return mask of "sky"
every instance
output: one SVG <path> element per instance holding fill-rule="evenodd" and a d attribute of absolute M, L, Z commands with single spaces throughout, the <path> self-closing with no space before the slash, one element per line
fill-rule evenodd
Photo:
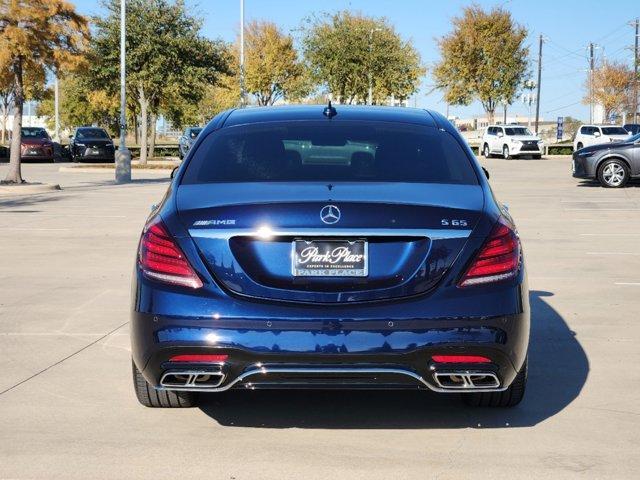
<path fill-rule="evenodd" d="M 613 2 L 602 0 L 530 0 L 480 1 L 475 2 L 486 8 L 501 5 L 512 13 L 515 20 L 529 30 L 527 41 L 530 51 L 532 79 L 536 77 L 539 34 L 544 36 L 541 90 L 541 117 L 551 120 L 559 116 L 572 116 L 588 122 L 589 107 L 582 104 L 588 67 L 588 44 L 593 41 L 596 45 L 596 60 L 618 60 L 633 66 L 633 46 L 635 33 L 630 23 L 640 15 L 640 0 L 617 0 Z M 372 16 L 387 18 L 404 39 L 410 39 L 420 54 L 423 63 L 428 69 L 440 59 L 436 39 L 452 31 L 451 19 L 461 14 L 463 8 L 473 2 L 455 0 L 245 0 L 245 20 L 267 20 L 275 22 L 285 31 L 297 37 L 297 30 L 305 18 L 314 13 L 331 12 L 348 9 Z M 239 0 L 185 0 L 191 10 L 204 18 L 203 35 L 233 42 L 239 31 Z M 446 106 L 439 91 L 432 91 L 433 81 L 427 73 L 420 90 L 409 104 L 446 113 Z M 450 106 L 449 114 L 464 118 L 482 115 L 482 107 L 477 102 L 469 106 Z M 97 0 L 72 0 L 82 14 L 100 14 L 101 8 Z M 509 109 L 509 113 L 528 114 L 528 108 L 519 99 Z"/>

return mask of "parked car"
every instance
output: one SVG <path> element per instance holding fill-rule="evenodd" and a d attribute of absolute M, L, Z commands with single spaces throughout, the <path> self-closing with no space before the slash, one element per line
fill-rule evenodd
<path fill-rule="evenodd" d="M 439 113 L 407 108 L 348 106 L 306 106 L 231 110 L 217 115 L 200 134 L 160 203 L 152 212 L 141 234 L 133 279 L 131 324 L 134 389 L 141 404 L 151 407 L 185 407 L 195 405 L 197 393 L 260 388 L 418 388 L 446 394 L 459 393 L 471 405 L 511 407 L 524 397 L 530 322 L 529 298 L 523 253 L 515 224 L 505 208 L 495 200 L 484 171 L 456 128 Z"/>
<path fill-rule="evenodd" d="M 614 125 L 583 125 L 579 128 L 574 141 L 574 151 L 578 150 L 585 147 L 598 144 L 623 141 L 627 140 L 630 136 L 629 132 L 620 126 Z"/>
<path fill-rule="evenodd" d="M 69 149 L 72 161 L 75 162 L 91 160 L 92 161 L 96 160 L 112 162 L 115 160 L 115 147 L 112 139 L 104 129 L 96 127 L 78 127 L 70 138 Z"/>
<path fill-rule="evenodd" d="M 179 156 L 182 160 L 187 154 L 189 150 L 203 129 L 202 127 L 190 127 L 186 128 L 182 135 L 179 139 Z"/>
<path fill-rule="evenodd" d="M 530 156 L 537 159 L 541 158 L 543 150 L 543 141 L 539 137 L 531 133 L 528 128 L 522 126 L 512 125 L 491 125 L 487 127 L 482 138 L 482 153 L 487 159 L 495 154 L 501 155 L 504 159 L 508 159 L 520 156 Z"/>
<path fill-rule="evenodd" d="M 573 176 L 577 178 L 597 179 L 603 187 L 618 188 L 624 187 L 631 178 L 640 176 L 640 133 L 621 142 L 594 145 L 580 149 L 573 154 Z"/>
<path fill-rule="evenodd" d="M 42 160 L 55 161 L 55 154 L 54 143 L 45 129 L 40 127 L 23 127 L 21 130 L 21 160 Z"/>
<path fill-rule="evenodd" d="M 631 123 L 623 125 L 623 127 L 629 134 L 634 135 L 640 133 L 640 124 L 636 124 Z"/>

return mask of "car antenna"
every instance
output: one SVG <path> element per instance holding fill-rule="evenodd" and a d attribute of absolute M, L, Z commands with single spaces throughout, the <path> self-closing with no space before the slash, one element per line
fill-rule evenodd
<path fill-rule="evenodd" d="M 333 106 L 332 108 L 331 100 L 329 100 L 328 103 L 327 107 L 324 108 L 323 113 L 326 116 L 330 119 L 335 116 L 337 115 L 337 111 Z"/>

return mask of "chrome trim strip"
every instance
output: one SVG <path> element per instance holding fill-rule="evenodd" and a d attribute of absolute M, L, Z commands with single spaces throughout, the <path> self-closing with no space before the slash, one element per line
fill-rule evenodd
<path fill-rule="evenodd" d="M 195 228 L 189 229 L 189 234 L 195 238 L 229 239 L 236 236 L 252 236 L 258 238 L 268 238 L 280 236 L 323 237 L 365 237 L 385 236 L 429 238 L 433 240 L 443 239 L 468 238 L 472 231 L 468 229 L 403 229 L 381 228 L 328 228 L 324 227 L 318 228 L 276 229 L 272 230 L 265 227 L 257 229 L 233 229 L 219 228 L 215 229 Z"/>
<path fill-rule="evenodd" d="M 217 387 L 204 388 L 192 387 L 156 387 L 157 390 L 187 391 L 210 392 L 222 392 L 230 389 L 237 384 L 252 376 L 263 374 L 277 374 L 281 373 L 304 374 L 356 374 L 360 373 L 365 374 L 391 374 L 402 375 L 410 377 L 429 389 L 435 392 L 442 393 L 460 393 L 462 389 L 458 388 L 451 388 L 432 385 L 415 372 L 409 370 L 393 368 L 322 368 L 300 367 L 263 367 L 254 368 L 243 373 L 225 385 Z M 506 390 L 507 387 L 498 387 L 494 388 L 480 387 L 469 387 L 464 389 L 465 392 L 497 392 Z M 484 375 L 494 375 L 491 373 L 480 372 Z M 455 373 L 450 371 L 448 374 Z"/>

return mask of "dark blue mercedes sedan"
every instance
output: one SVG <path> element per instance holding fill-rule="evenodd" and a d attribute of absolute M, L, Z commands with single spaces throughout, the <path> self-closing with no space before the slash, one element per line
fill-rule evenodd
<path fill-rule="evenodd" d="M 409 108 L 328 106 L 295 106 L 230 110 L 217 115 L 201 133 L 174 177 L 160 205 L 153 211 L 142 232 L 135 268 L 131 322 L 134 388 L 141 404 L 152 407 L 186 407 L 196 405 L 199 394 L 262 388 L 426 389 L 445 394 L 458 392 L 470 405 L 508 407 L 520 403 L 526 385 L 530 314 L 527 281 L 521 245 L 513 220 L 492 193 L 485 174 L 463 139 L 443 116 L 429 111 Z"/>

